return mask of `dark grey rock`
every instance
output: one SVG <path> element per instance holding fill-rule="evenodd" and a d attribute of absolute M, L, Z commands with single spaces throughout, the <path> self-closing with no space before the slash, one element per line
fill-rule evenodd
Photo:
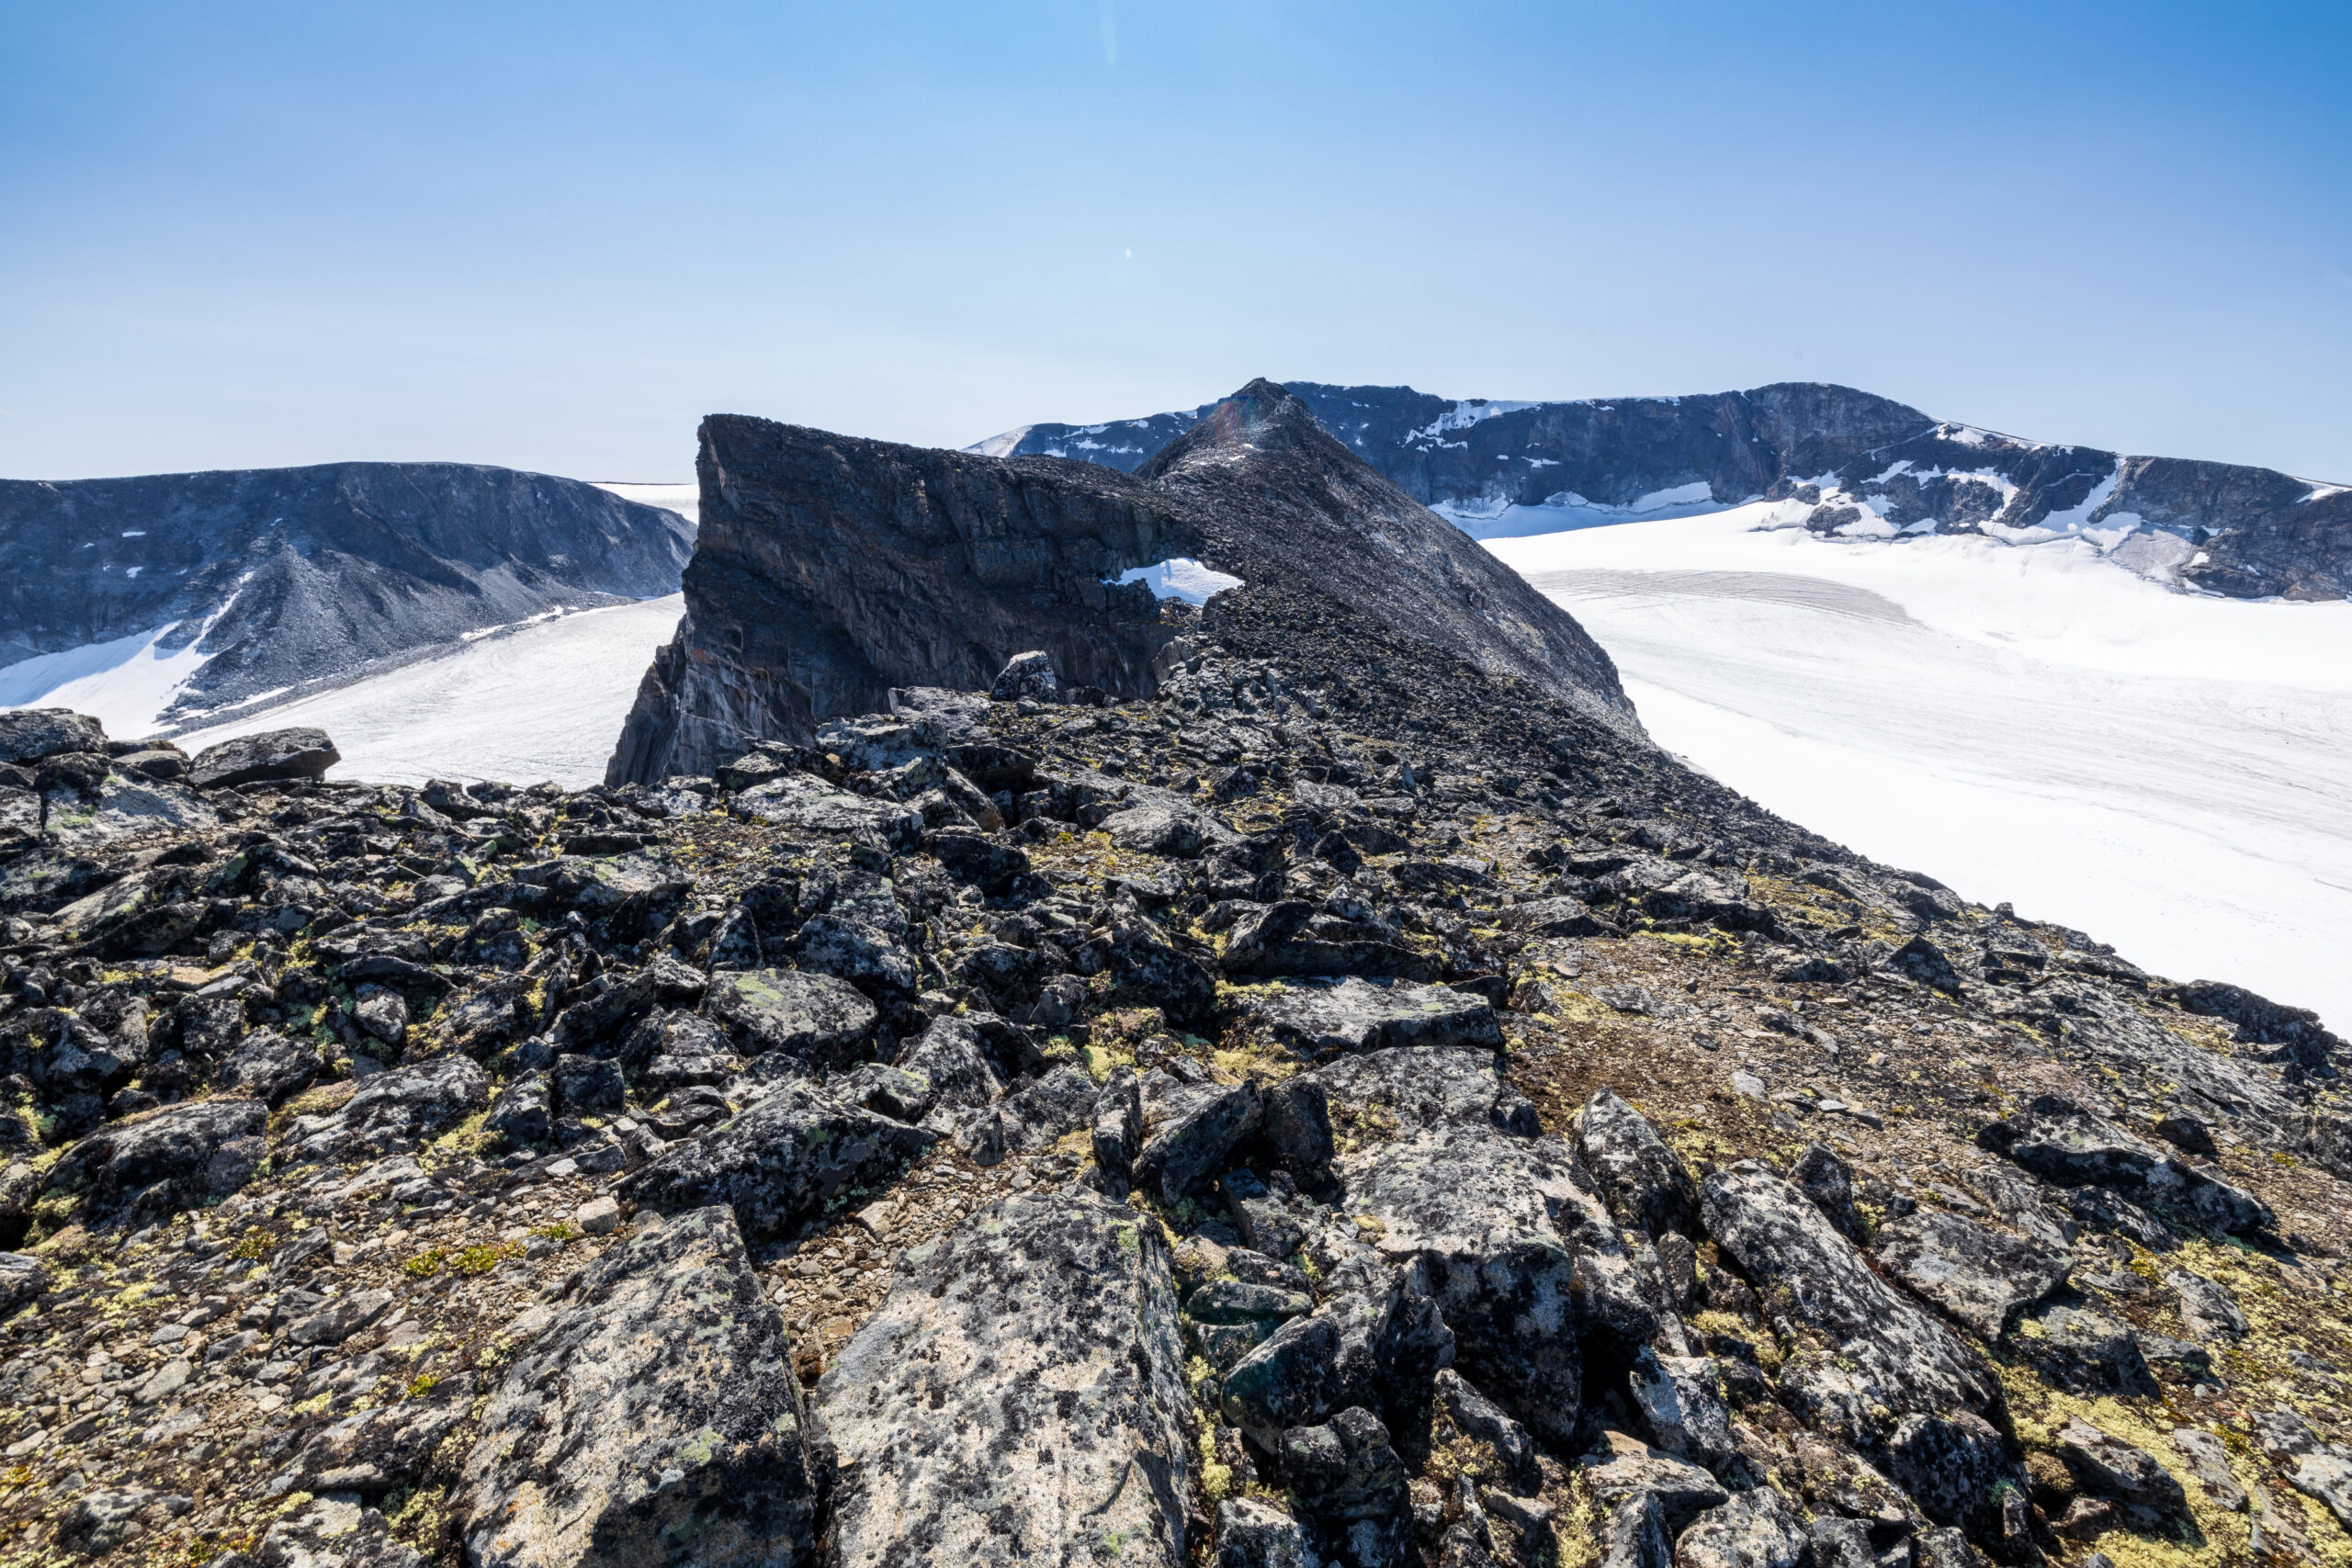
<path fill-rule="evenodd" d="M 555 1304 L 558 1314 L 519 1357 L 481 1415 L 477 1441 L 466 1459 L 459 1507 L 469 1560 L 490 1568 L 561 1568 L 625 1561 L 675 1562 L 688 1541 L 693 1562 L 789 1567 L 815 1559 L 820 1477 L 812 1450 L 811 1427 L 777 1312 L 763 1300 L 730 1213 L 714 1206 L 684 1213 L 616 1247 L 573 1277 Z"/>
<path fill-rule="evenodd" d="M 1649 1495 L 1658 1502 L 1668 1531 L 1678 1534 L 1699 1516 L 1727 1502 L 1731 1494 L 1713 1475 L 1699 1466 L 1668 1456 L 1620 1432 L 1605 1431 L 1601 1441 L 1582 1460 L 1581 1475 L 1598 1506 L 1612 1508 L 1625 1501 Z"/>
<path fill-rule="evenodd" d="M 554 1134 L 553 1100 L 547 1075 L 537 1070 L 518 1074 L 504 1086 L 492 1101 L 484 1122 L 485 1129 L 514 1145 L 546 1144 Z"/>
<path fill-rule="evenodd" d="M 1629 1382 L 1633 1399 L 1657 1446 L 1669 1454 L 1712 1469 L 1720 1467 L 1736 1452 L 1719 1365 L 1710 1358 L 1661 1354 L 1645 1345 L 1635 1358 Z"/>
<path fill-rule="evenodd" d="M 2184 1488 L 2154 1456 L 2078 1418 L 2070 1420 L 2058 1435 L 2058 1454 L 2084 1492 L 2122 1504 L 2128 1514 L 2147 1528 L 2187 1517 L 2188 1505 Z"/>
<path fill-rule="evenodd" d="M 1946 1416 L 1906 1415 L 1885 1439 L 1886 1472 L 1906 1490 L 1926 1516 L 1939 1524 L 1958 1527 L 1981 1540 L 2000 1530 L 2004 1490 L 2023 1492 L 2023 1479 L 1995 1427 L 1972 1411 L 1957 1410 Z"/>
<path fill-rule="evenodd" d="M 1197 813 L 1187 813 L 1157 805 L 1143 805 L 1119 811 L 1105 818 L 1100 826 L 1120 848 L 1180 859 L 1192 859 L 1200 856 L 1205 839 Z"/>
<path fill-rule="evenodd" d="M 1941 1311 L 1989 1340 L 1998 1337 L 2013 1314 L 2064 1285 L 2073 1261 L 2069 1253 L 2041 1242 L 1992 1229 L 1955 1213 L 1924 1209 L 1887 1222 L 1879 1231 L 1871 1252 L 1884 1269 Z"/>
<path fill-rule="evenodd" d="M 42 1178 L 40 1190 L 46 1197 L 71 1197 L 85 1224 L 153 1223 L 234 1192 L 252 1177 L 266 1153 L 262 1138 L 269 1114 L 265 1105 L 251 1100 L 223 1100 L 169 1107 L 140 1119 L 108 1125 L 71 1145 Z"/>
<path fill-rule="evenodd" d="M 1842 1235 L 1860 1246 L 1868 1242 L 1864 1223 L 1855 1204 L 1853 1174 L 1845 1161 L 1820 1144 L 1808 1145 L 1789 1170 L 1792 1180 L 1830 1220 Z"/>
<path fill-rule="evenodd" d="M 858 1563 L 1069 1560 L 1115 1546 L 1120 1562 L 1172 1567 L 1185 1562 L 1187 1505 L 1195 1454 L 1169 1257 L 1158 1225 L 1123 1206 L 1082 1190 L 1012 1197 L 900 1258 L 884 1303 L 849 1342 L 819 1385 L 817 1402 L 837 1458 L 831 1562 Z"/>
<path fill-rule="evenodd" d="M 2049 1381 L 2069 1390 L 2154 1397 L 2159 1393 L 2137 1334 L 2129 1325 L 2096 1311 L 2053 1304 L 2030 1313 L 2020 1319 L 2009 1344 Z"/>
<path fill-rule="evenodd" d="M 1091 1124 L 1100 1095 L 1098 1087 L 1083 1068 L 1067 1065 L 1010 1094 L 966 1122 L 956 1134 L 956 1143 L 982 1165 L 994 1165 L 1011 1154 L 1034 1152 L 1049 1146 L 1072 1131 Z"/>
<path fill-rule="evenodd" d="M 2188 1165 L 2075 1104 L 2052 1096 L 2041 1096 L 2020 1113 L 1989 1125 L 1979 1134 L 1979 1145 L 2010 1159 L 2044 1179 L 2065 1188 L 2097 1186 L 2113 1189 L 2138 1203 L 2176 1209 L 2212 1230 L 2245 1234 L 2273 1227 L 2276 1216 L 2253 1195 Z"/>
<path fill-rule="evenodd" d="M 732 1207 L 745 1235 L 761 1238 L 787 1232 L 803 1221 L 848 1202 L 858 1190 L 890 1178 L 936 1139 L 933 1134 L 840 1101 L 805 1082 L 786 1082 L 746 1111 L 688 1142 L 673 1145 L 623 1181 L 619 1193 L 630 1201 L 673 1213 L 722 1202 Z"/>
<path fill-rule="evenodd" d="M 713 975 L 703 1010 L 747 1057 L 776 1052 L 815 1068 L 849 1064 L 871 1037 L 879 1018 L 875 1005 L 847 982 L 829 976 L 771 968 Z"/>
<path fill-rule="evenodd" d="M 1669 1568 L 1673 1561 L 1673 1540 L 1666 1529 L 1663 1510 L 1655 1493 L 1643 1492 L 1621 1500 L 1609 1514 L 1603 1529 L 1601 1568 Z"/>
<path fill-rule="evenodd" d="M 263 1029 L 246 1036 L 220 1066 L 216 1074 L 215 1086 L 224 1093 L 243 1093 L 276 1107 L 311 1084 L 324 1066 L 320 1053 L 311 1045 Z"/>
<path fill-rule="evenodd" d="M 268 781 L 319 778 L 342 757 L 323 730 L 308 728 L 293 728 L 239 737 L 209 747 L 196 755 L 188 768 L 188 782 L 199 788 L 217 788 Z"/>
<path fill-rule="evenodd" d="M 1401 1568 L 1409 1559 L 1412 1523 L 1408 1477 L 1385 1426 L 1368 1410 L 1353 1407 L 1338 1412 L 1328 1424 L 1291 1428 L 1282 1434 L 1280 1451 L 1293 1495 L 1321 1527 L 1338 1562 L 1351 1568 Z"/>
<path fill-rule="evenodd" d="M 1290 1171 L 1301 1186 L 1317 1190 L 1328 1184 L 1336 1147 L 1329 1114 L 1328 1088 L 1320 1080 L 1302 1076 L 1266 1086 L 1262 1092 L 1262 1135 L 1283 1168 Z"/>
<path fill-rule="evenodd" d="M 288 1131 L 288 1150 L 281 1160 L 337 1160 L 406 1152 L 422 1141 L 442 1134 L 488 1103 L 490 1080 L 480 1066 L 462 1056 L 444 1056 L 393 1069 L 366 1078 L 340 1111 L 325 1115 L 298 1117 Z"/>
<path fill-rule="evenodd" d="M 51 1275 L 47 1265 L 35 1255 L 17 1252 L 0 1252 L 0 1315 L 13 1313 L 17 1306 L 39 1296 L 49 1288 Z"/>
<path fill-rule="evenodd" d="M 2250 1332 L 2249 1323 L 2226 1286 L 2185 1270 L 2172 1270 L 2164 1277 L 2176 1294 L 2183 1322 L 2199 1340 L 2210 1344 L 2219 1340 L 2243 1338 Z"/>
<path fill-rule="evenodd" d="M 1530 1493 L 1542 1482 L 1535 1446 L 1524 1427 L 1480 1392 L 1453 1368 L 1437 1372 L 1433 1390 L 1450 1419 L 1462 1433 L 1493 1449 L 1504 1470 L 1497 1480 Z"/>
<path fill-rule="evenodd" d="M 1003 1093 L 1003 1086 L 981 1042 L 979 1032 L 967 1019 L 950 1014 L 933 1020 L 922 1034 L 901 1051 L 896 1065 L 908 1071 L 922 1074 L 929 1082 L 934 1103 L 976 1109 L 993 1103 Z"/>
<path fill-rule="evenodd" d="M 1156 1072 L 1143 1076 L 1140 1084 L 1146 1134 L 1133 1164 L 1133 1180 L 1158 1192 L 1165 1202 L 1173 1203 L 1205 1188 L 1227 1166 L 1231 1149 L 1259 1127 L 1263 1111 L 1261 1090 L 1255 1083 L 1190 1085 Z"/>
<path fill-rule="evenodd" d="M 824 913 L 804 922 L 795 941 L 795 956 L 801 969 L 843 979 L 873 998 L 903 1001 L 911 998 L 921 984 L 920 964 L 912 952 L 887 933 L 862 922 Z"/>
<path fill-rule="evenodd" d="M 1319 1562 L 1309 1544 L 1304 1529 L 1289 1514 L 1261 1499 L 1243 1496 L 1229 1498 L 1218 1504 L 1215 1526 L 1216 1533 L 1216 1568 L 1316 1568 Z"/>
<path fill-rule="evenodd" d="M 275 1497 L 297 1491 L 313 1493 L 355 1493 L 370 1499 L 419 1481 L 435 1449 L 462 1425 L 468 1411 L 465 1399 L 428 1397 L 408 1399 L 350 1415 L 306 1436 L 296 1456 L 263 1483 L 263 1495 Z"/>
<path fill-rule="evenodd" d="M 0 763 L 17 764 L 34 762 L 62 753 L 104 753 L 107 743 L 100 719 L 62 708 L 17 708 L 0 713 Z"/>
<path fill-rule="evenodd" d="M 1698 1225 L 1697 1190 L 1681 1161 L 1664 1142 L 1648 1121 L 1612 1091 L 1604 1088 L 1586 1102 L 1577 1124 L 1577 1142 L 1586 1168 L 1594 1175 L 1623 1223 L 1657 1237 L 1675 1232 L 1696 1232 Z"/>

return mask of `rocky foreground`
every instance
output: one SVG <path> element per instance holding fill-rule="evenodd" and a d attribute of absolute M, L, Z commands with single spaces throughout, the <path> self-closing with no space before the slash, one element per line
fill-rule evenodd
<path fill-rule="evenodd" d="M 1213 607 L 1166 648 L 1154 699 L 1074 705 L 1042 659 L 1017 660 L 991 694 L 901 691 L 896 710 L 749 750 L 710 775 L 594 790 L 329 783 L 325 738 L 295 731 L 191 760 L 62 713 L 0 715 L 5 937 L 0 1141 L 0 1560 L 194 1564 L 964 1563 L 1580 1564 L 1632 1568 L 1957 1568 L 1972 1562 L 2352 1562 L 2352 1293 L 2340 1043 L 2304 1015 L 2222 984 L 2166 984 L 2089 940 L 1860 861 L 1725 795 L 1572 741 L 1569 716 L 1461 676 L 1451 715 L 1292 646 L 1271 651 Z"/>

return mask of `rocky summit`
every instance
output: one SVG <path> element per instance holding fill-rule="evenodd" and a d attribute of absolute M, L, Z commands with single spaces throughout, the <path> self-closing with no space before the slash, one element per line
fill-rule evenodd
<path fill-rule="evenodd" d="M 695 720 L 708 765 L 590 790 L 341 782 L 314 731 L 187 759 L 60 712 L 6 716 L 0 1006 L 0 1561 L 288 1568 L 614 1564 L 1216 1564 L 1223 1568 L 1934 1568 L 2352 1562 L 2352 1125 L 2337 1041 L 2310 1014 L 2226 984 L 2150 976 L 2100 942 L 1862 859 L 1770 815 L 1652 748 L 1597 680 L 1535 682 L 1517 661 L 1564 630 L 1495 598 L 1424 625 L 1391 612 L 1462 585 L 1413 539 L 1377 490 L 1286 431 L 1281 391 L 1255 386 L 1133 490 L 1018 459 L 989 469 L 769 428 L 737 433 L 836 469 L 826 528 L 871 532 L 877 579 L 930 503 L 995 520 L 1011 587 L 956 558 L 921 585 L 936 648 L 976 627 L 959 686 L 900 684 L 788 735 Z M 1193 607 L 1107 603 L 1088 678 L 1042 647 L 988 648 L 1175 530 L 1246 584 Z M 888 676 L 904 612 L 859 595 L 791 634 Z M 681 670 L 750 644 L 746 628 L 709 578 Z M 751 476 L 706 470 L 762 528 L 804 525 Z M 817 690 L 805 667 L 736 663 L 728 690 Z M 1099 680 L 1123 648 L 1148 651 L 1129 692 Z M 1369 559 L 1410 580 L 1382 597 Z M 1266 545 L 1238 532 L 1261 495 Z"/>

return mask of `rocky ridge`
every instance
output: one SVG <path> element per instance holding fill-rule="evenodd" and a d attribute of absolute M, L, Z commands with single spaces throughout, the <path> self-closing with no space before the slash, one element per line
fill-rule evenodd
<path fill-rule="evenodd" d="M 1022 649 L 978 690 L 899 686 L 797 737 L 709 730 L 710 769 L 586 791 L 324 780 L 325 736 L 293 731 L 189 759 L 62 712 L 1 716 L 0 1111 L 0 1560 L 164 1565 L 1020 1562 L 1808 1568 L 2351 1562 L 2352 1129 L 2337 1042 L 2312 1016 L 2223 983 L 2152 976 L 2098 942 L 1854 856 L 1675 764 L 1584 686 L 1527 680 L 1495 618 L 1412 625 L 1387 612 L 1459 580 L 1272 389 L 1253 388 L 1134 490 L 1259 576 L 1200 606 L 1153 611 L 1148 689 L 1119 698 Z M 953 470 L 1043 526 L 1098 479 L 1023 461 Z M 1398 535 L 1407 594 L 1364 595 L 1346 583 L 1348 495 Z M 1030 578 L 931 584 L 942 624 L 1016 625 Z M 842 605 L 844 636 L 905 625 L 896 604 Z M 1267 542 L 1214 534 L 1261 491 Z"/>
<path fill-rule="evenodd" d="M 0 544 L 16 568 L 0 585 L 0 674 L 24 660 L 117 642 L 122 659 L 151 638 L 155 655 L 197 654 L 157 720 L 164 727 L 351 678 L 391 661 L 456 646 L 464 636 L 554 613 L 673 593 L 693 547 L 694 527 L 674 513 L 631 502 L 582 481 L 486 467 L 424 463 L 348 463 L 303 468 L 61 481 L 0 480 Z"/>
<path fill-rule="evenodd" d="M 1786 502 L 1789 524 L 1838 537 L 1897 539 L 1932 534 L 1977 534 L 2012 543 L 2080 537 L 2145 577 L 2231 597 L 2322 600 L 2352 595 L 2352 490 L 2243 465 L 2137 455 L 2030 440 L 1947 421 L 1849 387 L 1794 382 L 1711 395 L 1536 402 L 1443 399 L 1409 389 L 1290 383 L 1328 430 L 1409 495 L 1481 536 L 1571 526 L 1599 516 L 1668 516 L 1753 501 Z M 1207 413 L 1206 408 L 1095 425 L 1035 424 L 973 447 L 1001 457 L 1051 453 L 1133 472 Z"/>

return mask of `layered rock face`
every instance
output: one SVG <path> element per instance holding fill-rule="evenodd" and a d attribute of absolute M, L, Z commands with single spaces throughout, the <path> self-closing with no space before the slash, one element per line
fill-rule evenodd
<path fill-rule="evenodd" d="M 191 649 L 203 659 L 162 716 L 225 708 L 262 694 L 350 677 L 381 661 L 455 644 L 462 635 L 548 613 L 673 593 L 692 547 L 693 529 L 683 518 L 574 480 L 467 464 L 355 464 L 57 482 L 0 480 L 0 547 L 17 568 L 0 584 L 0 671 L 25 659 L 161 633 L 159 653 Z"/>
<path fill-rule="evenodd" d="M 1901 403 L 1835 384 L 1785 383 L 1723 394 L 1532 403 L 1442 399 L 1408 388 L 1341 387 L 1292 383 L 1325 428 L 1411 497 L 1481 532 L 1508 507 L 1606 508 L 1629 515 L 1763 500 L 1793 502 L 1805 527 L 1854 538 L 1973 532 L 2013 542 L 2086 536 L 2142 574 L 2231 596 L 2326 600 L 2352 593 L 2352 491 L 2251 467 L 2039 443 L 1939 420 Z M 1204 409 L 1091 426 L 1034 424 L 979 445 L 1001 457 L 1051 453 L 1134 472 L 1190 429 Z M 1512 532 L 1541 531 L 1540 513 L 1510 519 Z"/>
<path fill-rule="evenodd" d="M 1063 682 L 1126 697 L 1151 690 L 1153 656 L 1176 634 L 1145 585 L 1112 585 L 1127 568 L 1194 557 L 1252 585 L 1225 595 L 1302 629 L 1353 619 L 1571 701 L 1603 724 L 1634 727 L 1612 665 L 1568 615 L 1330 439 L 1298 400 L 1261 380 L 1210 410 L 1192 432 L 1131 479 L 1096 466 L 1050 458 L 1001 459 L 870 442 L 737 416 L 711 416 L 701 432 L 702 535 L 685 577 L 686 617 L 647 674 L 606 775 L 616 784 L 707 771 L 759 739 L 808 742 L 824 719 L 884 707 L 894 686 L 985 686 L 1015 653 L 1043 651 Z"/>
<path fill-rule="evenodd" d="M 1151 655 L 1165 639 L 1148 588 L 1106 586 L 1125 570 L 1198 547 L 1164 504 L 1122 477 L 1054 458 L 1006 462 L 838 435 L 742 416 L 710 416 L 700 428 L 701 536 L 684 578 L 687 615 L 648 673 L 607 773 L 611 783 L 706 772 L 755 738 L 809 740 L 820 719 L 884 708 L 893 685 L 984 687 L 1016 652 L 1044 650 L 1065 678 L 1124 695 L 1148 688 Z"/>

